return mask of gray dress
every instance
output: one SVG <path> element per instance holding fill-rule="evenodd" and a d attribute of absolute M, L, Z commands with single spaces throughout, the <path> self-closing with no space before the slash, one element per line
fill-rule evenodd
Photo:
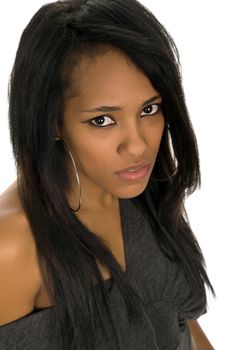
<path fill-rule="evenodd" d="M 128 323 L 125 306 L 117 286 L 111 278 L 104 282 L 108 292 L 108 300 L 115 327 L 117 332 L 121 350 L 191 350 L 190 334 L 187 324 L 187 319 L 196 319 L 206 311 L 206 297 L 204 293 L 201 297 L 196 295 L 194 290 L 191 290 L 180 267 L 175 263 L 171 262 L 162 252 L 157 243 L 149 223 L 130 199 L 120 199 L 120 209 L 126 261 L 126 273 L 130 282 L 143 301 L 143 320 L 139 327 Z M 54 315 L 54 306 L 32 313 L 0 327 L 0 350 L 56 350 L 55 339 L 51 322 Z M 109 350 L 101 331 L 97 329 L 97 338 L 95 350 Z"/>

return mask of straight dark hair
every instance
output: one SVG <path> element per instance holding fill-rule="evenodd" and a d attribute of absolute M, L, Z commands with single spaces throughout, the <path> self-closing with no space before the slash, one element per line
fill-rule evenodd
<path fill-rule="evenodd" d="M 193 293 L 200 295 L 205 291 L 205 284 L 215 293 L 207 275 L 204 259 L 200 248 L 191 229 L 184 204 L 185 198 L 196 190 L 201 183 L 197 142 L 187 110 L 182 84 L 181 70 L 178 51 L 172 38 L 162 25 L 149 10 L 136 0 L 64 0 L 45 5 L 34 15 L 22 34 L 10 80 L 9 91 L 9 119 L 12 145 L 17 168 L 18 189 L 24 210 L 30 224 L 36 244 L 39 262 L 44 279 L 54 304 L 55 316 L 55 327 L 58 342 L 57 349 L 72 349 L 73 347 L 83 349 L 94 349 L 96 322 L 108 317 L 110 329 L 104 331 L 111 349 L 118 347 L 118 341 L 106 300 L 107 296 L 102 277 L 96 263 L 96 259 L 107 266 L 125 301 L 130 321 L 135 322 L 140 319 L 139 298 L 133 290 L 113 255 L 104 243 L 80 221 L 70 209 L 65 193 L 70 184 L 65 165 L 66 161 L 64 149 L 55 142 L 56 128 L 61 127 L 63 122 L 64 96 L 69 93 L 72 82 L 71 75 L 73 66 L 78 66 L 81 57 L 87 55 L 94 56 L 110 47 L 116 48 L 122 52 L 143 71 L 155 89 L 159 91 L 163 99 L 162 108 L 165 119 L 165 127 L 157 159 L 147 187 L 143 193 L 132 199 L 148 219 L 153 227 L 157 241 L 166 256 L 179 264 L 184 271 Z M 101 292 L 97 297 L 94 280 L 97 283 Z M 105 311 L 99 309 L 100 301 L 105 307 Z"/>

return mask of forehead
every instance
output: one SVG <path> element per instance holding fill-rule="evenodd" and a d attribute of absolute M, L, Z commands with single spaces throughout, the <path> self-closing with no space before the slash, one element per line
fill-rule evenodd
<path fill-rule="evenodd" d="M 112 102 L 112 98 L 117 102 L 117 98 L 126 97 L 133 94 L 135 99 L 138 97 L 147 96 L 151 94 L 155 91 L 148 78 L 124 53 L 116 49 L 112 48 L 99 53 L 95 55 L 83 55 L 73 69 L 71 73 L 71 83 L 72 85 L 69 96 L 79 98 L 84 103 L 91 103 L 108 100 Z"/>

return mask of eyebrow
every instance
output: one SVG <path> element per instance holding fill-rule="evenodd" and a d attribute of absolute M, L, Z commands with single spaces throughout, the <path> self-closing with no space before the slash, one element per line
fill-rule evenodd
<path fill-rule="evenodd" d="M 100 106 L 98 107 L 86 110 L 82 110 L 80 111 L 81 113 L 84 112 L 107 112 L 122 111 L 122 108 L 117 106 Z M 150 103 L 155 101 L 156 100 L 161 98 L 161 96 L 160 95 L 156 95 L 151 98 L 147 100 L 143 103 L 141 107 L 143 107 Z"/>

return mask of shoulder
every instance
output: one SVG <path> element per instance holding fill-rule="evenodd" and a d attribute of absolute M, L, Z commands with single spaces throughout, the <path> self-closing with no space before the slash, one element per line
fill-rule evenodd
<path fill-rule="evenodd" d="M 193 350 L 203 349 L 210 350 L 214 350 L 214 349 L 206 335 L 200 326 L 197 320 L 188 320 L 188 324 L 191 335 L 192 347 Z"/>
<path fill-rule="evenodd" d="M 29 225 L 23 211 L 18 194 L 16 183 L 14 183 L 6 190 L 0 196 L 0 239 L 6 241 L 3 243 L 19 243 L 20 240 L 26 240 L 32 242 L 32 234 L 31 236 Z M 12 238 L 16 239 L 16 242 L 11 240 Z"/>
<path fill-rule="evenodd" d="M 34 307 L 34 302 L 41 285 L 41 278 L 37 260 L 35 243 L 30 228 L 30 226 L 23 212 L 18 195 L 16 184 L 14 182 L 0 197 L 0 325 L 14 320 L 32 311 Z"/>

